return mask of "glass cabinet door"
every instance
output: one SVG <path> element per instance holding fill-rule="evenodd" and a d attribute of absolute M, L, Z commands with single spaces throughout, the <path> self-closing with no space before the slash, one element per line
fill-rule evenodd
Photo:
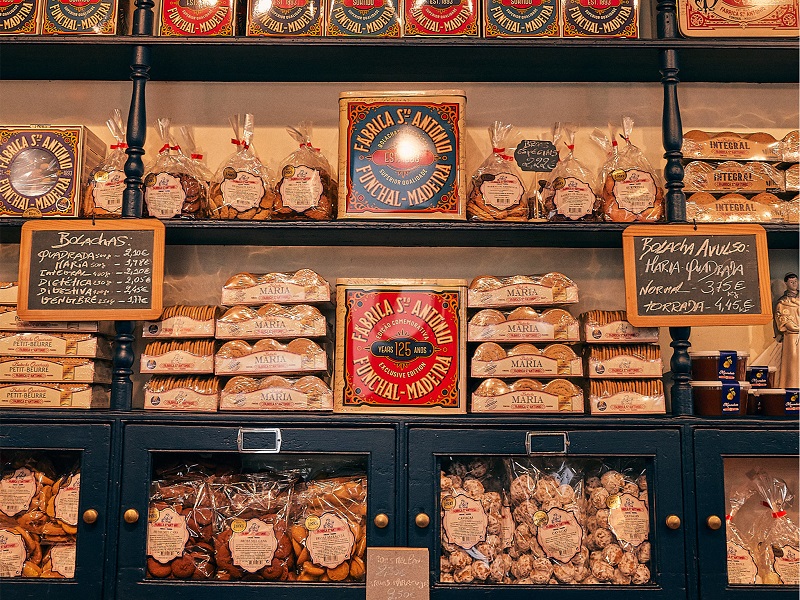
<path fill-rule="evenodd" d="M 698 529 L 700 597 L 749 599 L 758 598 L 797 598 L 800 575 L 800 534 L 798 473 L 800 466 L 797 431 L 754 431 L 695 430 L 694 435 Z"/>
<path fill-rule="evenodd" d="M 618 598 L 678 598 L 686 596 L 679 430 L 640 431 L 554 431 L 486 428 L 465 430 L 420 428 L 409 431 L 409 545 L 431 547 L 432 596 L 439 598 L 464 598 L 463 594 L 482 596 L 495 593 L 510 599 L 544 595 L 555 598 L 588 598 L 603 592 Z"/>
<path fill-rule="evenodd" d="M 8 424 L 0 426 L 0 463 L 3 469 L 0 484 L 0 588 L 6 598 L 50 597 L 90 599 L 102 597 L 105 548 L 111 426 L 106 424 Z"/>
<path fill-rule="evenodd" d="M 225 593 L 263 594 L 288 598 L 333 586 L 363 594 L 367 565 L 367 546 L 392 546 L 395 542 L 395 437 L 393 428 L 335 428 L 180 426 L 168 427 L 133 424 L 125 427 L 124 440 L 122 523 L 120 535 L 120 593 L 122 597 L 154 593 L 187 598 L 218 598 L 221 586 L 230 586 Z"/>

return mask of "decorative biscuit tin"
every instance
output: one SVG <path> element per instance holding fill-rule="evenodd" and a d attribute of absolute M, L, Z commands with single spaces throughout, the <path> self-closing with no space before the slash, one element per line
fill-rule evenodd
<path fill-rule="evenodd" d="M 232 0 L 161 0 L 160 19 L 158 31 L 159 36 L 233 36 L 236 16 L 236 3 Z"/>
<path fill-rule="evenodd" d="M 40 0 L 0 0 L 0 35 L 12 35 L 37 34 L 37 15 L 40 4 Z"/>
<path fill-rule="evenodd" d="M 276 0 L 266 3 L 256 0 L 248 0 L 247 27 L 247 36 L 275 36 L 298 37 L 322 36 L 324 30 L 323 25 L 322 4 L 321 0 Z"/>
<path fill-rule="evenodd" d="M 84 126 L 54 127 L 0 127 L 0 216 L 29 217 L 79 217 L 81 174 L 99 164 L 105 154 L 105 145 Z"/>
<path fill-rule="evenodd" d="M 485 0 L 483 4 L 483 22 L 484 36 L 488 38 L 507 37 L 555 37 L 560 36 L 559 0 Z"/>
<path fill-rule="evenodd" d="M 117 35 L 118 15 L 118 0 L 44 0 L 41 30 L 42 35 L 88 34 L 103 35 Z"/>
<path fill-rule="evenodd" d="M 337 342 L 334 399 L 336 412 L 373 412 L 431 414 L 461 414 L 466 411 L 465 296 L 466 282 L 462 280 L 412 280 L 338 279 L 337 284 Z"/>
<path fill-rule="evenodd" d="M 798 0 L 678 0 L 679 29 L 682 34 L 688 37 L 796 37 L 798 33 Z"/>
<path fill-rule="evenodd" d="M 404 36 L 478 36 L 478 11 L 477 0 L 405 0 L 405 11 Z"/>
<path fill-rule="evenodd" d="M 639 12 L 639 0 L 562 0 L 563 37 L 638 38 Z"/>
<path fill-rule="evenodd" d="M 464 220 L 466 199 L 465 150 L 465 96 L 462 90 L 418 92 L 345 92 L 340 95 L 339 218 L 352 218 Z"/>
<path fill-rule="evenodd" d="M 402 34 L 400 19 L 398 12 L 398 0 L 332 0 L 328 3 L 329 9 L 326 32 L 328 36 L 384 37 L 399 38 Z"/>

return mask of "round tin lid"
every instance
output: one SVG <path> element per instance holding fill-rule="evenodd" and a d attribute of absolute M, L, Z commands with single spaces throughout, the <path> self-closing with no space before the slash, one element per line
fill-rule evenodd
<path fill-rule="evenodd" d="M 720 388 L 725 385 L 729 385 L 730 382 L 720 381 L 690 381 L 690 385 L 693 387 L 712 388 Z M 740 388 L 747 390 L 751 388 L 751 383 L 743 381 L 738 381 Z"/>

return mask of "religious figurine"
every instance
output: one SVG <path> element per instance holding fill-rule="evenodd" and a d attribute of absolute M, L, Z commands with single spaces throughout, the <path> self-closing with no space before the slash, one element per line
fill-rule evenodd
<path fill-rule="evenodd" d="M 783 295 L 778 299 L 775 309 L 775 325 L 781 339 L 781 358 L 778 381 L 778 388 L 800 388 L 800 298 L 798 298 L 798 275 L 794 273 L 787 273 L 784 278 L 786 289 Z"/>

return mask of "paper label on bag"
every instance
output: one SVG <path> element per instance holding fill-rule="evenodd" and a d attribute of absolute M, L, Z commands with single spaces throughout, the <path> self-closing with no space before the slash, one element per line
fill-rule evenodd
<path fill-rule="evenodd" d="M 618 497 L 618 503 L 609 496 L 609 527 L 619 540 L 637 547 L 644 541 L 648 539 L 649 531 L 649 512 L 645 502 L 628 493 L 624 493 Z"/>
<path fill-rule="evenodd" d="M 795 547 L 790 545 L 786 545 L 778 548 L 773 548 L 773 554 L 775 557 L 773 563 L 773 568 L 780 578 L 782 583 L 786 585 L 798 585 L 800 582 L 800 551 Z"/>
<path fill-rule="evenodd" d="M 185 516 L 178 514 L 172 507 L 161 510 L 152 507 L 150 511 L 148 520 L 147 541 L 147 555 L 164 564 L 182 555 L 189 537 Z"/>
<path fill-rule="evenodd" d="M 603 361 L 593 358 L 589 358 L 589 377 L 596 377 L 610 378 L 619 377 L 626 378 L 635 377 L 661 377 L 662 373 L 662 363 L 661 359 L 645 361 L 635 357 L 624 355 L 619 355 Z"/>
<path fill-rule="evenodd" d="M 500 173 L 494 175 L 494 179 L 487 181 L 483 181 L 480 186 L 480 192 L 483 197 L 483 201 L 487 206 L 491 206 L 499 210 L 506 210 L 520 204 L 524 195 L 524 187 L 519 179 L 516 175 L 509 173 Z"/>
<path fill-rule="evenodd" d="M 326 512 L 318 517 L 312 515 L 306 519 L 305 526 L 309 531 L 305 544 L 313 563 L 332 569 L 350 559 L 355 541 L 355 537 L 346 519 L 333 512 Z"/>
<path fill-rule="evenodd" d="M 277 548 L 277 540 L 274 530 L 274 526 L 258 519 L 251 519 L 246 521 L 242 519 L 234 519 L 231 524 L 232 533 L 229 543 L 233 564 L 239 566 L 248 572 L 253 573 L 271 563 Z"/>
<path fill-rule="evenodd" d="M 657 189 L 653 176 L 649 173 L 635 169 L 624 172 L 626 177 L 620 181 L 615 181 L 613 189 L 613 193 L 620 208 L 626 210 L 635 214 L 639 214 L 646 210 L 655 206 Z"/>
<path fill-rule="evenodd" d="M 492 290 L 480 291 L 468 290 L 469 307 L 519 306 L 524 305 L 529 306 L 551 304 L 559 300 L 555 300 L 553 296 L 553 289 L 546 286 L 530 283 L 523 283 L 504 286 Z"/>
<path fill-rule="evenodd" d="M 583 534 L 582 527 L 578 523 L 573 513 L 559 508 L 553 508 L 546 512 L 540 511 L 534 514 L 534 522 L 537 526 L 537 540 L 548 557 L 563 563 L 570 561 L 574 556 L 580 552 Z"/>
<path fill-rule="evenodd" d="M 442 519 L 442 527 L 447 541 L 467 550 L 479 543 L 486 540 L 488 525 L 488 518 L 480 501 L 472 498 L 462 492 L 452 496 L 445 496 L 442 500 L 442 508 L 444 512 Z"/>
<path fill-rule="evenodd" d="M 92 196 L 95 207 L 104 209 L 110 213 L 121 214 L 123 192 L 126 186 L 125 179 L 126 177 L 124 172 L 120 170 L 115 170 L 108 172 L 99 172 L 94 175 L 94 185 L 92 191 Z"/>
<path fill-rule="evenodd" d="M 302 212 L 319 205 L 323 190 L 319 171 L 304 165 L 294 166 L 288 165 L 283 168 L 282 175 L 283 177 L 278 188 L 278 192 L 283 206 L 290 208 L 297 212 Z"/>
<path fill-rule="evenodd" d="M 588 184 L 574 177 L 568 177 L 564 178 L 558 177 L 553 182 L 553 186 L 555 190 L 553 201 L 559 215 L 565 216 L 573 220 L 577 220 L 584 216 L 591 214 L 596 201 L 596 197 Z"/>
<path fill-rule="evenodd" d="M 23 566 L 27 557 L 27 550 L 22 536 L 7 529 L 0 529 L 0 578 L 5 577 L 19 577 L 22 572 Z"/>
<path fill-rule="evenodd" d="M 54 500 L 55 514 L 56 518 L 71 526 L 77 526 L 78 521 L 80 484 L 81 475 L 78 473 L 68 479 L 66 483 L 61 486 Z"/>
<path fill-rule="evenodd" d="M 161 392 L 153 392 L 145 390 L 144 399 L 144 410 L 168 410 L 213 412 L 217 410 L 218 398 L 218 393 L 216 392 L 205 394 L 200 393 L 193 389 L 180 388 L 170 390 Z"/>
<path fill-rule="evenodd" d="M 150 186 L 145 183 L 145 202 L 149 216 L 163 219 L 171 218 L 181 213 L 182 208 L 186 195 L 179 178 L 163 172 L 156 174 L 147 175 L 146 182 L 153 176 Z"/>
<path fill-rule="evenodd" d="M 727 544 L 727 562 L 728 584 L 735 584 L 751 585 L 756 583 L 757 569 L 752 553 L 747 549 L 737 543 L 729 541 Z"/>
<path fill-rule="evenodd" d="M 0 482 L 0 511 L 9 516 L 14 516 L 20 512 L 25 511 L 30 507 L 30 503 L 36 492 L 37 485 L 33 474 L 31 470 L 27 468 L 21 468 L 16 470 L 8 477 L 4 477 Z"/>
<path fill-rule="evenodd" d="M 52 571 L 60 574 L 69 579 L 74 578 L 75 574 L 76 554 L 76 544 L 58 544 L 51 547 L 50 554 L 52 565 Z"/>
<path fill-rule="evenodd" d="M 505 505 L 503 505 L 501 512 L 501 537 L 503 548 L 508 548 L 512 546 L 515 532 L 515 525 L 510 507 Z"/>
<path fill-rule="evenodd" d="M 630 342 L 658 342 L 659 331 L 658 328 L 639 328 L 635 327 L 626 321 L 615 321 L 605 325 L 601 325 L 586 323 L 585 328 L 586 343 Z"/>
<path fill-rule="evenodd" d="M 232 207 L 239 212 L 243 212 L 259 206 L 259 205 L 265 193 L 264 181 L 259 177 L 247 172 L 237 171 L 234 178 L 226 178 L 220 186 L 224 205 Z"/>

